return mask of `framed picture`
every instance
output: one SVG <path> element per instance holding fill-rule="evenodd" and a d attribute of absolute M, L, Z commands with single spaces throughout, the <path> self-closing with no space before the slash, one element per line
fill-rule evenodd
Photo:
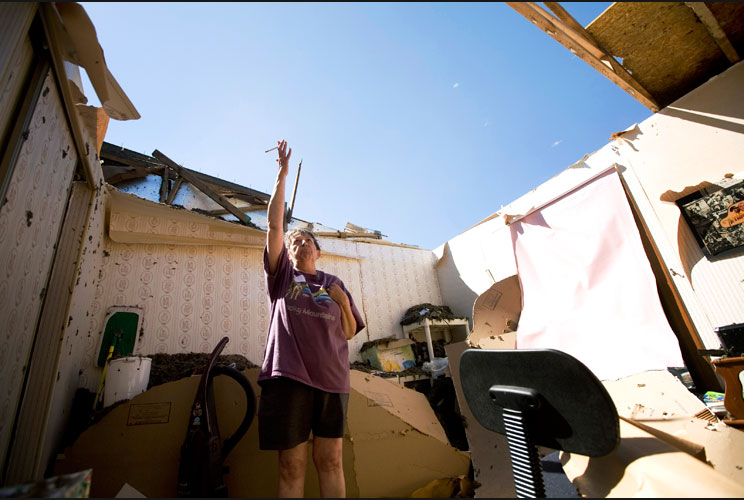
<path fill-rule="evenodd" d="M 685 219 L 690 226 L 700 246 L 711 256 L 739 247 L 744 246 L 744 180 L 736 179 L 724 179 L 724 180 L 682 198 L 676 201 Z"/>

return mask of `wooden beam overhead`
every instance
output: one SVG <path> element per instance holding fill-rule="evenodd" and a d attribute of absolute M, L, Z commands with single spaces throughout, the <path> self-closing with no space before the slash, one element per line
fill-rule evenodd
<path fill-rule="evenodd" d="M 611 81 L 627 92 L 634 98 L 652 111 L 657 112 L 659 107 L 654 98 L 609 54 L 592 38 L 568 12 L 555 2 L 549 3 L 557 18 L 552 15 L 533 2 L 506 2 L 509 6 L 567 48 Z"/>
<path fill-rule="evenodd" d="M 175 171 L 187 181 L 196 187 L 235 216 L 245 225 L 250 225 L 250 219 L 243 213 L 235 207 L 232 203 L 188 171 L 174 162 L 169 158 L 156 149 L 151 155 L 156 158 Z"/>
<path fill-rule="evenodd" d="M 287 225 L 291 221 L 297 190 L 300 174 L 302 163 L 302 159 L 299 164 L 294 185 L 291 201 L 287 212 L 286 219 Z"/>
<path fill-rule="evenodd" d="M 176 179 L 172 188 L 169 192 L 166 202 L 168 205 L 172 204 L 174 199 L 178 192 L 184 180 L 182 176 L 176 177 Z"/>
<path fill-rule="evenodd" d="M 160 190 L 160 200 L 159 198 L 160 203 L 165 203 L 167 199 L 168 195 L 169 181 L 169 168 L 162 168 L 162 176 Z"/>
<path fill-rule="evenodd" d="M 684 2 L 695 14 L 711 35 L 726 56 L 732 64 L 739 61 L 740 57 L 736 50 L 721 27 L 718 21 L 705 2 Z"/>
<path fill-rule="evenodd" d="M 247 205 L 245 206 L 236 206 L 237 209 L 244 213 L 248 212 L 252 212 L 265 210 L 269 207 L 266 205 Z M 210 215 L 216 215 L 214 216 L 225 215 L 228 213 L 228 211 L 224 209 L 220 209 L 216 210 L 212 210 L 208 211 Z"/>
<path fill-rule="evenodd" d="M 382 235 L 378 233 L 355 233 L 340 231 L 335 231 L 333 232 L 314 232 L 313 235 L 320 237 L 337 237 L 342 239 L 347 238 L 362 238 L 375 239 L 382 240 Z"/>
<path fill-rule="evenodd" d="M 127 180 L 143 178 L 150 174 L 155 174 L 158 172 L 148 171 L 140 167 L 113 166 L 104 164 L 102 167 L 106 182 L 110 184 L 114 185 Z"/>

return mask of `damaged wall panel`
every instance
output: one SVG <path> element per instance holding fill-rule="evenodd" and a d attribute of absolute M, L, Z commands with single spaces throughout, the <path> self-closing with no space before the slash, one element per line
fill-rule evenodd
<path fill-rule="evenodd" d="M 675 201 L 705 186 L 719 181 L 731 173 L 742 179 L 744 172 L 741 160 L 744 156 L 744 63 L 740 62 L 640 124 L 632 135 L 616 142 L 624 163 L 631 167 L 648 200 L 649 208 L 640 212 L 643 218 L 657 217 L 671 255 L 664 255 L 667 265 L 691 285 L 695 298 L 702 306 L 707 319 L 713 327 L 744 322 L 744 256 L 741 249 L 713 258 L 705 255 L 698 244 L 689 225 L 685 221 Z M 701 336 L 708 348 L 718 348 L 718 340 L 710 327 L 701 329 Z"/>
<path fill-rule="evenodd" d="M 342 242 L 347 245 L 354 245 L 361 259 L 361 274 L 359 278 L 364 299 L 366 317 L 369 321 L 367 329 L 368 340 L 375 340 L 390 337 L 402 338 L 402 329 L 400 323 L 407 309 L 418 304 L 427 303 L 438 305 L 442 304 L 441 292 L 434 269 L 435 256 L 428 250 L 400 247 L 358 242 L 359 243 Z"/>
<path fill-rule="evenodd" d="M 36 6 L 30 2 L 2 2 L 0 6 L 0 144 L 3 144 L 13 125 L 12 120 L 23 91 L 24 85 L 32 67 L 33 51 L 30 39 L 27 34 Z"/>
<path fill-rule="evenodd" d="M 91 195 L 87 218 L 81 240 L 78 259 L 75 270 L 75 276 L 69 299 L 68 316 L 65 322 L 59 350 L 53 391 L 49 408 L 49 415 L 44 435 L 43 447 L 40 453 L 40 465 L 45 467 L 51 457 L 55 455 L 71 415 L 74 396 L 79 384 L 79 380 L 86 361 L 84 354 L 98 339 L 89 333 L 97 330 L 102 319 L 97 317 L 99 312 L 94 305 L 95 297 L 100 296 L 102 290 L 95 286 L 104 259 L 105 190 L 100 185 Z"/>
<path fill-rule="evenodd" d="M 4 382 L 0 395 L 0 450 L 5 452 L 19 399 L 46 285 L 63 216 L 76 160 L 74 145 L 53 77 L 50 72 L 44 81 L 43 90 L 35 109 L 6 193 L 6 201 L 0 210 L 0 255 L 6 256 L 4 270 L 0 272 L 0 318 L 7 329 L 0 348 L 0 377 Z"/>
<path fill-rule="evenodd" d="M 60 414 L 57 410 L 50 411 L 51 398 L 57 375 L 61 335 L 68 323 L 68 306 L 75 281 L 80 247 L 86 223 L 91 193 L 86 182 L 73 182 L 68 204 L 47 288 L 43 293 L 43 306 L 28 368 L 28 376 L 19 410 L 6 480 L 11 483 L 25 481 L 33 477 L 43 477 L 49 457 L 40 452 L 43 447 L 47 422 L 50 416 L 53 429 Z M 53 432 L 52 436 L 59 436 L 58 432 Z"/>
<path fill-rule="evenodd" d="M 730 174 L 741 176 L 741 159 L 744 155 L 744 102 L 743 98 L 744 63 L 739 63 L 640 124 L 629 129 L 622 136 L 581 160 L 513 202 L 490 218 L 440 247 L 437 251 L 443 258 L 438 270 L 443 297 L 448 300 L 448 292 L 464 285 L 472 290 L 478 287 L 478 273 L 495 270 L 483 262 L 483 251 L 480 247 L 486 235 L 484 231 L 468 245 L 453 245 L 457 241 L 476 234 L 479 227 L 490 225 L 504 228 L 504 219 L 495 215 L 523 215 L 555 199 L 605 169 L 616 163 L 628 194 L 658 253 L 648 254 L 649 259 L 660 259 L 659 270 L 666 275 L 656 278 L 668 281 L 675 294 L 676 304 L 687 326 L 683 333 L 700 348 L 718 348 L 720 344 L 712 328 L 744 321 L 744 257 L 739 250 L 717 259 L 705 258 L 674 201 Z M 513 265 L 508 259 L 496 265 L 496 272 L 506 276 Z M 493 251 L 511 251 L 511 243 L 492 244 Z"/>
<path fill-rule="evenodd" d="M 232 340 L 226 347 L 225 354 L 241 354 L 257 364 L 261 361 L 268 327 L 269 313 L 264 291 L 260 249 L 221 246 L 142 244 L 119 244 L 106 239 L 104 264 L 95 283 L 96 295 L 91 305 L 91 313 L 97 324 L 87 332 L 92 338 L 86 349 L 80 386 L 95 389 L 101 370 L 95 366 L 103 327 L 101 323 L 106 310 L 112 306 L 139 306 L 144 312 L 142 331 L 135 348 L 136 354 L 211 352 L 218 341 L 227 334 Z"/>

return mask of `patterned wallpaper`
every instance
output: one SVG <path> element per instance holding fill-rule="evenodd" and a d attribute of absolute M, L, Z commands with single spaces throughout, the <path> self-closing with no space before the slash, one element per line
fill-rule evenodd
<path fill-rule="evenodd" d="M 106 237 L 103 261 L 90 308 L 90 334 L 84 357 L 80 386 L 95 390 L 101 370 L 94 366 L 97 358 L 107 309 L 112 306 L 137 306 L 143 309 L 143 328 L 135 350 L 138 354 L 210 352 L 223 336 L 231 337 L 223 354 L 240 353 L 257 365 L 262 362 L 269 317 L 262 263 L 262 249 L 240 246 L 191 244 L 184 232 L 182 244 L 160 241 L 157 233 L 182 234 L 177 226 L 194 222 L 173 220 L 155 229 L 146 217 L 127 214 L 125 219 L 113 211 L 111 218 L 119 232 L 125 224 L 134 232 L 148 232 L 155 244 L 118 243 Z M 321 247 L 328 252 L 318 262 L 318 268 L 338 276 L 344 280 L 368 326 L 349 343 L 351 360 L 358 360 L 358 350 L 366 340 L 403 335 L 399 322 L 408 307 L 424 302 L 440 303 L 441 297 L 434 267 L 435 255 L 426 250 L 321 238 Z"/>
<path fill-rule="evenodd" d="M 0 254 L 7 257 L 0 267 L 0 320 L 4 327 L 0 348 L 0 420 L 0 450 L 4 450 L 7 444 L 9 427 L 12 423 L 40 309 L 41 300 L 50 269 L 56 241 L 64 212 L 76 157 L 63 109 L 52 77 L 48 74 L 6 192 L 6 202 L 0 209 Z"/>

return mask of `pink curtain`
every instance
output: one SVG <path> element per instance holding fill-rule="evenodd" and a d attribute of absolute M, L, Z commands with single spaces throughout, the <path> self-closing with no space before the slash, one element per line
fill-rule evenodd
<path fill-rule="evenodd" d="M 511 225 L 512 239 L 522 291 L 523 308 L 517 331 L 517 348 L 551 348 L 563 351 L 579 359 L 601 380 L 615 379 L 643 371 L 684 366 L 676 337 L 669 326 L 661 306 L 654 277 L 617 172 L 613 169 Z"/>

